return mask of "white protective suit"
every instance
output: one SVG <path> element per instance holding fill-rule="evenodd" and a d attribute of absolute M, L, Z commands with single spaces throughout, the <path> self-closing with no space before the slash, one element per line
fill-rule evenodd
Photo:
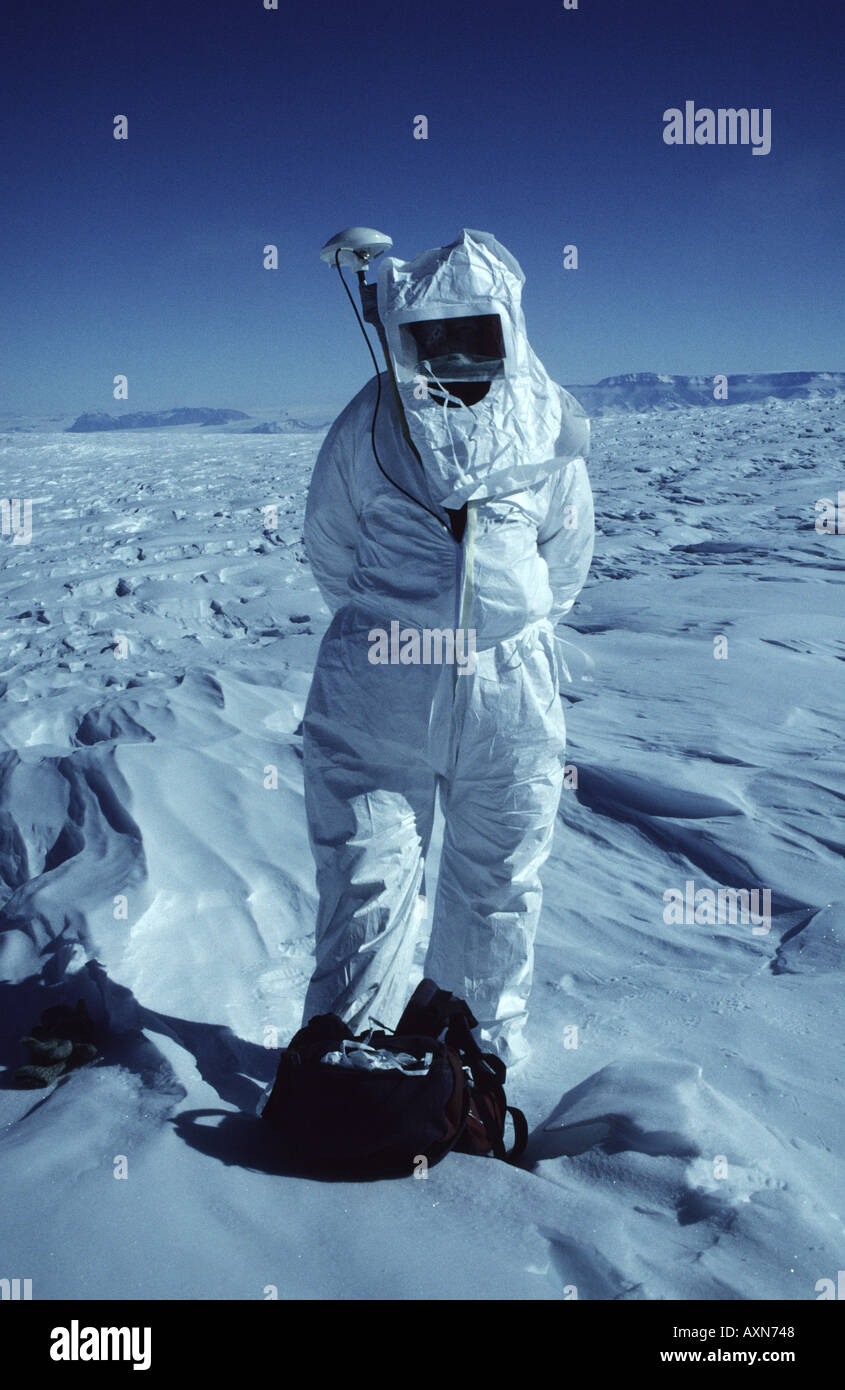
<path fill-rule="evenodd" d="M 319 890 L 315 968 L 302 1017 L 336 1011 L 357 1032 L 372 1018 L 394 1028 L 411 991 L 412 964 L 425 911 L 424 867 L 439 784 L 445 829 L 425 973 L 468 1002 L 480 1025 L 480 1041 L 510 1064 L 521 1057 L 541 896 L 539 873 L 550 847 L 562 787 L 565 728 L 558 681 L 569 678 L 555 648 L 553 624 L 568 612 L 585 580 L 593 550 L 593 505 L 586 464 L 590 423 L 573 397 L 551 381 L 528 344 L 520 302 L 523 273 L 514 258 L 489 234 L 465 230 L 457 242 L 406 262 L 386 258 L 379 271 L 378 303 L 413 449 L 409 446 L 390 376 L 383 374 L 375 439 L 385 477 L 374 458 L 371 429 L 378 382 L 372 379 L 333 423 L 317 459 L 306 506 L 305 544 L 317 583 L 334 616 L 320 649 L 303 724 L 306 806 Z M 425 394 L 420 382 L 433 376 L 408 356 L 407 322 L 499 314 L 505 357 L 479 404 L 450 406 Z M 462 672 L 456 664 L 373 664 L 372 633 L 398 622 L 403 638 L 412 629 L 475 630 L 475 658 Z M 444 507 L 456 510 L 467 503 L 465 530 L 457 540 Z"/>

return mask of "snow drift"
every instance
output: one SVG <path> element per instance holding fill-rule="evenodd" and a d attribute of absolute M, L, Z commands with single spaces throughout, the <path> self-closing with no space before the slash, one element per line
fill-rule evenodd
<path fill-rule="evenodd" d="M 300 545 L 304 493 L 320 438 L 155 431 L 103 435 L 20 433 L 1 443 L 6 494 L 33 498 L 33 538 L 27 546 L 0 536 L 3 656 L 0 672 L 0 1181 L 8 1195 L 0 1219 L 1 1275 L 33 1279 L 33 1298 L 353 1298 L 811 1299 L 842 1264 L 843 753 L 845 560 L 840 536 L 814 530 L 815 500 L 836 494 L 845 436 L 841 395 L 649 414 L 609 414 L 595 424 L 592 471 L 600 532 L 595 565 L 568 632 L 570 776 L 548 872 L 528 1035 L 535 1057 L 511 1092 L 534 1126 L 525 1168 L 451 1154 L 422 1181 L 324 1184 L 282 1177 L 251 1112 L 298 1017 L 311 967 L 315 894 L 304 823 L 298 725 L 326 617 Z M 16 1091 L 11 1076 L 25 1058 L 19 1042 L 48 1003 L 85 997 L 100 1029 L 104 1059 L 44 1092 Z M 691 880 L 697 888 L 769 888 L 772 930 L 755 936 L 746 923 L 667 922 L 663 895 Z"/>

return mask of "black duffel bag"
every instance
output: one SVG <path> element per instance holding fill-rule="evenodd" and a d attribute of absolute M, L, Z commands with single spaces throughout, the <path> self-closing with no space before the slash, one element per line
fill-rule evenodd
<path fill-rule="evenodd" d="M 527 1142 L 527 1124 L 521 1111 L 507 1105 L 504 1088 L 506 1066 L 496 1055 L 482 1052 L 470 1031 L 477 1025 L 466 1003 L 424 979 L 410 1000 L 394 1033 L 380 1026 L 355 1036 L 335 1014 L 317 1015 L 298 1031 L 281 1055 L 276 1080 L 261 1114 L 283 1158 L 298 1170 L 361 1178 L 423 1173 L 452 1150 L 516 1162 Z M 511 1149 L 506 1152 L 504 1136 L 509 1113 L 515 1135 Z"/>

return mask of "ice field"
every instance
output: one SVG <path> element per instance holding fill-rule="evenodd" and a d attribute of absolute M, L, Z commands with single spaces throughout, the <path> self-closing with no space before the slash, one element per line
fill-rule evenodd
<path fill-rule="evenodd" d="M 0 1187 L 0 1274 L 33 1279 L 33 1298 L 308 1299 L 808 1299 L 843 1266 L 843 944 L 845 940 L 845 507 L 839 535 L 816 530 L 817 503 L 842 487 L 845 395 L 603 415 L 594 420 L 591 471 L 599 532 L 592 572 L 563 635 L 572 679 L 565 696 L 571 769 L 546 878 L 528 1035 L 534 1058 L 508 1089 L 533 1129 L 523 1168 L 453 1153 L 421 1180 L 329 1184 L 280 1176 L 252 1112 L 282 1045 L 297 1026 L 312 959 L 315 894 L 303 805 L 299 726 L 318 644 L 328 619 L 300 543 L 305 493 L 322 434 L 248 435 L 195 427 L 96 433 L 0 433 L 1 494 L 32 499 L 32 540 L 0 536 Z M 48 1004 L 84 997 L 102 1032 L 104 1059 L 44 1091 L 16 1090 L 11 1076 L 26 1059 L 19 1042 Z M 770 905 L 764 921 L 712 919 L 720 888 Z"/>

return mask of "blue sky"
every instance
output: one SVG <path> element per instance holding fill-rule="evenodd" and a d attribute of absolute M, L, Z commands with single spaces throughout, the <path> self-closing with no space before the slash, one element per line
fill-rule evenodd
<path fill-rule="evenodd" d="M 527 275 L 524 303 L 532 343 L 555 379 L 574 384 L 633 369 L 694 373 L 844 368 L 845 85 L 842 78 L 843 10 L 828 0 L 709 0 L 582 0 L 573 12 L 556 0 L 465 0 L 444 5 L 326 0 L 266 11 L 261 0 L 130 0 L 61 4 L 54 2 L 5 11 L 1 245 L 4 289 L 0 345 L 0 409 L 53 413 L 114 409 L 112 378 L 128 375 L 130 409 L 205 404 L 333 412 L 367 379 L 369 359 L 335 273 L 318 260 L 319 247 L 341 227 L 358 221 L 389 232 L 401 257 L 448 242 L 465 226 L 490 230 L 516 255 Z M 756 157 L 748 146 L 666 146 L 662 112 L 688 100 L 710 107 L 772 108 L 772 151 Z M 282 268 L 263 270 L 262 247 L 279 244 Z M 111 122 L 117 113 L 129 116 L 129 140 L 114 141 Z M 562 247 L 578 245 L 579 270 L 562 269 Z M 413 116 L 428 116 L 429 140 L 413 139 Z"/>

